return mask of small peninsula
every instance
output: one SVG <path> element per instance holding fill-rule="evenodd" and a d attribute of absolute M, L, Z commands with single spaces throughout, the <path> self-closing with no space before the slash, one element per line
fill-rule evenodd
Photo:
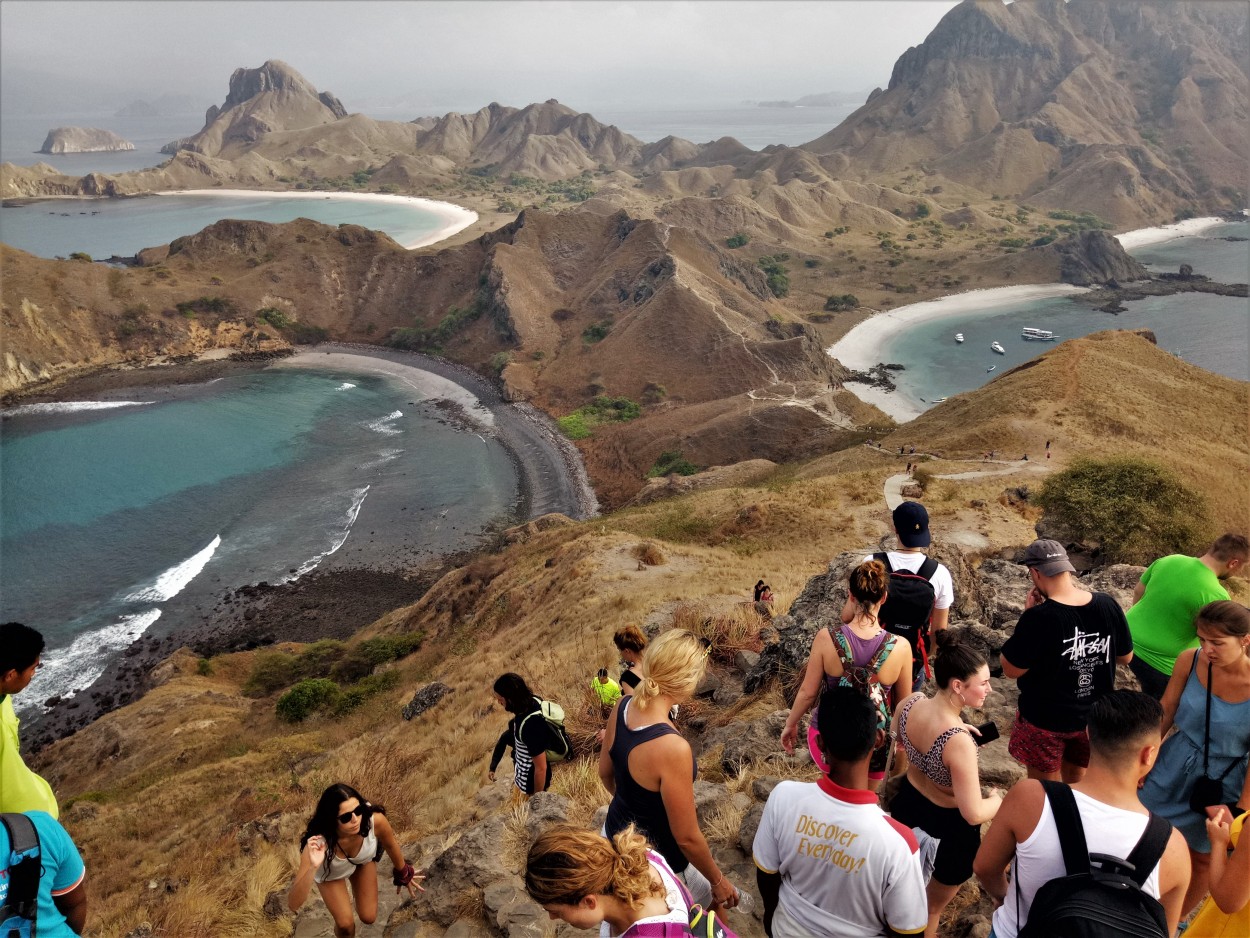
<path fill-rule="evenodd" d="M 132 143 L 112 132 L 105 129 L 73 127 L 61 127 L 50 130 L 39 152 L 45 154 L 57 154 L 99 152 L 133 151 L 135 147 Z"/>

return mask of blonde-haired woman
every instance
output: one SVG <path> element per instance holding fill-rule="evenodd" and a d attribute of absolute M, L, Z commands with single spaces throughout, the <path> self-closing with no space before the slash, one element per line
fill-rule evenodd
<path fill-rule="evenodd" d="M 868 560 L 853 569 L 849 577 L 849 620 L 836 629 L 832 626 L 816 633 L 802 682 L 782 733 L 781 742 L 786 753 L 793 753 L 801 719 L 816 702 L 825 686 L 852 686 L 869 696 L 879 708 L 881 728 L 886 729 L 887 739 L 874 753 L 870 763 L 869 786 L 875 791 L 884 778 L 890 755 L 891 743 L 888 736 L 892 704 L 912 694 L 912 657 L 909 642 L 899 641 L 879 624 L 878 613 L 888 593 L 889 573 L 880 561 Z M 816 722 L 814 716 L 808 734 L 809 751 L 822 772 L 827 772 L 828 766 L 816 741 Z"/>
<path fill-rule="evenodd" d="M 558 826 L 541 833 L 529 850 L 525 874 L 526 892 L 555 920 L 561 920 L 580 929 L 598 928 L 607 923 L 607 936 L 630 936 L 638 925 L 671 923 L 685 930 L 689 923 L 689 910 L 680 884 L 662 856 L 650 850 L 646 839 L 631 825 L 610 840 L 598 834 L 570 826 Z"/>
<path fill-rule="evenodd" d="M 670 630 L 648 645 L 641 659 L 641 681 L 633 695 L 618 702 L 610 716 L 599 763 L 599 777 L 613 795 L 604 829 L 609 838 L 633 825 L 646 836 L 689 889 L 694 901 L 706 907 L 732 908 L 738 904 L 739 892 L 721 872 L 698 826 L 692 785 L 698 769 L 690 746 L 673 725 L 669 711 L 692 697 L 706 666 L 707 649 L 703 641 L 685 630 Z"/>

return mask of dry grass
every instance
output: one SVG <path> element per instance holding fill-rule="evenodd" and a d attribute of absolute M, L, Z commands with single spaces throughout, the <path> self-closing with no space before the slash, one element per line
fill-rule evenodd
<path fill-rule="evenodd" d="M 639 562 L 647 566 L 658 566 L 667 563 L 667 557 L 659 545 L 652 541 L 648 541 L 635 546 L 632 551 L 633 556 L 637 558 Z"/>
<path fill-rule="evenodd" d="M 474 798 L 486 781 L 487 760 L 507 717 L 491 700 L 489 686 L 503 671 L 518 671 L 542 696 L 562 702 L 580 756 L 555 768 L 552 789 L 570 799 L 570 820 L 584 824 L 606 800 L 589 742 L 603 721 L 588 684 L 596 669 L 616 664 L 611 632 L 664 608 L 673 622 L 712 639 L 716 665 L 731 661 L 737 649 L 757 647 L 759 619 L 742 601 L 760 576 L 773 586 L 780 612 L 837 552 L 867 548 L 889 531 L 880 485 L 901 466 L 892 456 L 860 446 L 798 466 L 784 467 L 756 485 L 704 491 L 535 535 L 527 542 L 448 574 L 419 603 L 384 616 L 367 635 L 424 629 L 428 643 L 395 666 L 401 683 L 342 719 L 314 718 L 295 728 L 277 722 L 271 700 L 247 700 L 238 692 L 251 670 L 252 652 L 214 658 L 210 675 L 197 674 L 195 657 L 177 658 L 174 679 L 46 752 L 39 761 L 66 805 L 63 816 L 93 871 L 88 885 L 95 934 L 119 938 L 146 921 L 159 933 L 182 936 L 227 934 L 286 935 L 290 925 L 264 920 L 260 910 L 268 892 L 283 889 L 294 868 L 296 840 L 320 790 L 331 781 L 346 780 L 383 804 L 405 843 L 434 835 L 450 839 L 483 813 Z M 963 527 L 1000 546 L 1030 540 L 1034 516 L 998 501 L 1003 488 L 1040 480 L 1034 473 L 953 482 L 934 481 L 928 496 L 936 535 Z M 1246 495 L 1246 442 L 1212 416 L 1190 421 L 1204 439 L 1174 445 L 1188 459 L 1204 446 L 1215 455 L 1191 474 L 1221 472 L 1225 487 L 1211 499 L 1231 518 L 1231 502 Z M 765 692 L 721 710 L 699 700 L 682 709 L 682 722 L 704 716 L 711 726 L 759 718 L 781 708 L 801 675 L 789 673 Z M 909 441 L 956 455 L 953 438 L 982 445 L 964 417 L 909 427 Z M 417 687 L 437 678 L 453 691 L 410 725 L 397 712 Z M 243 824 L 276 813 L 280 843 L 241 851 L 237 835 Z M 1087 416 L 1090 405 L 1073 402 L 1049 415 L 1059 453 L 1079 436 L 1077 413 Z M 771 763 L 724 780 L 738 792 L 759 775 L 815 774 Z M 652 544 L 666 562 L 637 570 L 619 560 Z M 711 824 L 713 839 L 735 839 L 739 819 L 729 810 Z M 1244 385 L 1217 383 L 1215 408 L 1231 407 Z M 720 778 L 720 752 L 706 752 L 700 761 L 703 778 Z M 1063 366 L 1082 381 L 1103 373 L 1085 361 Z M 950 460 L 928 464 L 935 474 L 970 468 Z M 480 913 L 480 894 L 464 891 L 465 912 Z M 1184 364 L 1160 367 L 1165 385 Z M 1125 450 L 1141 445 L 1113 435 L 1106 438 Z M 1102 348 L 1094 340 L 1085 358 L 1097 360 Z M 1160 449 L 1173 444 L 1158 426 Z M 1189 421 L 1192 402 L 1175 420 Z"/>

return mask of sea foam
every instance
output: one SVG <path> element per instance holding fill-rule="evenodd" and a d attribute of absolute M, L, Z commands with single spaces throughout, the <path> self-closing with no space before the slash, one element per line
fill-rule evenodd
<path fill-rule="evenodd" d="M 330 548 L 315 555 L 297 568 L 294 573 L 279 581 L 285 583 L 291 582 L 316 568 L 325 558 L 333 554 L 342 547 L 346 541 L 357 518 L 370 487 L 366 485 L 352 493 L 352 502 L 343 518 L 343 522 L 339 531 L 334 534 L 334 540 Z"/>
<path fill-rule="evenodd" d="M 152 403 L 148 401 L 77 401 L 73 402 L 58 402 L 27 404 L 15 407 L 5 412 L 5 416 L 15 416 L 33 414 L 43 414 L 70 413 L 82 411 L 108 410 L 129 407 L 141 406 Z"/>
<path fill-rule="evenodd" d="M 391 425 L 397 420 L 403 417 L 403 411 L 396 410 L 384 417 L 370 422 L 366 424 L 367 428 L 375 432 L 386 435 L 398 435 L 403 431 Z"/>
<path fill-rule="evenodd" d="M 161 610 L 154 608 L 132 614 L 120 616 L 117 622 L 97 630 L 78 634 L 68 647 L 45 651 L 39 678 L 40 698 L 56 696 L 64 697 L 79 689 L 90 686 L 104 671 L 110 661 L 144 633 L 161 615 Z"/>
<path fill-rule="evenodd" d="M 221 538 L 218 534 L 208 546 L 185 560 L 161 573 L 153 583 L 128 595 L 125 600 L 133 602 L 163 602 L 177 595 L 203 570 L 221 543 Z"/>

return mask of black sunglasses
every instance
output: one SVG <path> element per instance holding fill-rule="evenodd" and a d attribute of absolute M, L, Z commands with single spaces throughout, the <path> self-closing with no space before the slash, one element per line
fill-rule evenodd
<path fill-rule="evenodd" d="M 359 817 L 363 815 L 365 809 L 363 805 L 359 805 L 354 809 L 337 816 L 338 823 L 345 825 L 349 823 L 353 816 Z"/>

